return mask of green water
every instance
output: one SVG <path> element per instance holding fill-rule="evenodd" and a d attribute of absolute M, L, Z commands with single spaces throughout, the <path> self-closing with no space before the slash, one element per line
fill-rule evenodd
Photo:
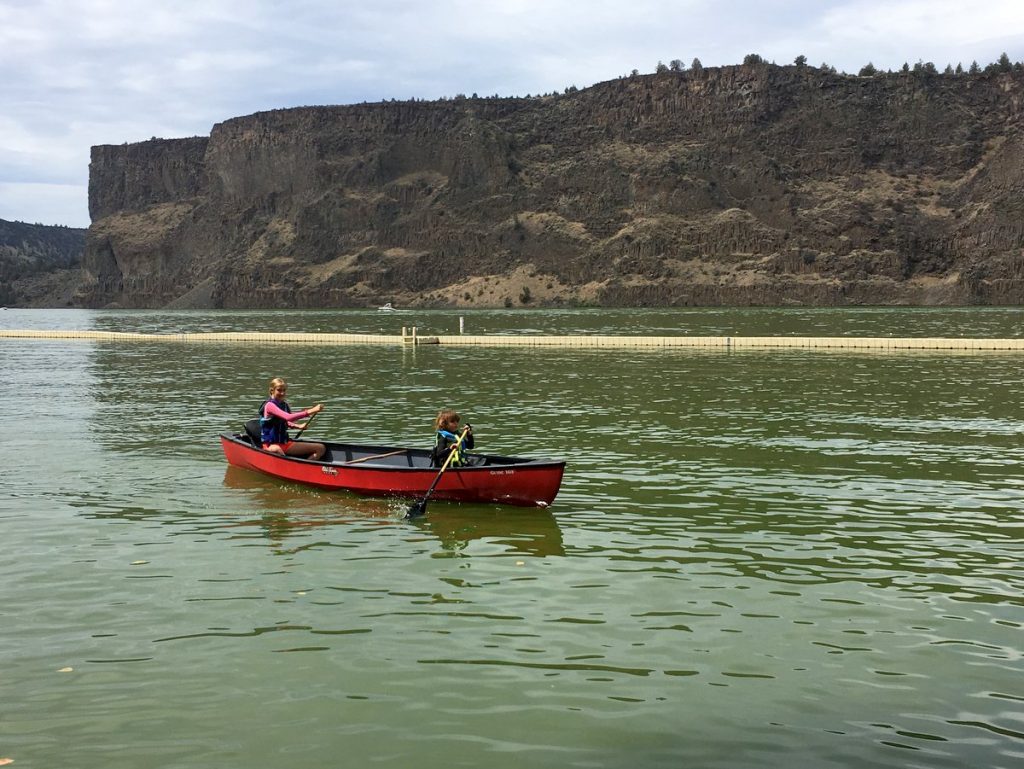
<path fill-rule="evenodd" d="M 0 757 L 30 767 L 523 767 L 1011 767 L 1024 756 L 1023 523 L 1024 355 L 851 353 L 802 351 L 597 350 L 201 345 L 0 339 L 0 375 L 7 389 L 0 502 Z M 407 504 L 313 491 L 225 467 L 215 434 L 241 425 L 273 374 L 288 376 L 293 404 L 327 403 L 314 428 L 320 436 L 427 446 L 432 414 L 453 404 L 473 423 L 480 450 L 564 458 L 570 461 L 560 495 L 547 511 L 431 502 L 428 515 L 412 523 L 401 518 Z M 865 310 L 498 311 L 463 313 L 468 333 L 622 333 L 1021 336 L 1019 310 Z M 441 334 L 458 330 L 454 312 L 158 313 L 6 310 L 0 328 L 89 328 L 144 331 L 293 330 L 397 333 L 402 324 Z"/>

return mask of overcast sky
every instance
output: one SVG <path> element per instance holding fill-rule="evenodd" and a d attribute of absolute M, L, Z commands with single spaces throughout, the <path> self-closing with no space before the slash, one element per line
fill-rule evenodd
<path fill-rule="evenodd" d="M 516 96 L 582 88 L 638 70 L 649 74 L 659 62 L 700 60 L 705 67 L 738 64 L 751 52 L 782 65 L 803 54 L 813 66 L 825 63 L 853 74 L 869 61 L 884 71 L 920 61 L 985 66 L 1006 52 L 1012 61 L 1024 61 L 1024 0 L 819 0 L 786 2 L 767 0 L 347 0 L 0 0 L 0 219 L 88 227 L 87 186 L 90 146 L 209 134 L 214 123 L 261 110 L 415 97 L 429 99 L 465 94 Z"/>

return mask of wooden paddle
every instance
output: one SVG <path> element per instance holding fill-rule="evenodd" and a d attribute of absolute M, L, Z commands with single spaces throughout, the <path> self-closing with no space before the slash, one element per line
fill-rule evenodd
<path fill-rule="evenodd" d="M 443 474 L 450 464 L 457 452 L 463 440 L 469 431 L 468 425 L 459 436 L 457 441 L 452 447 L 443 465 L 422 499 L 414 503 L 408 508 L 405 518 L 408 519 L 420 516 L 426 513 L 427 502 Z"/>
<path fill-rule="evenodd" d="M 372 455 L 349 461 L 338 463 L 340 465 L 351 465 L 360 463 L 375 459 L 384 458 L 406 453 L 408 449 L 401 449 L 399 450 L 393 451 L 386 453 Z"/>

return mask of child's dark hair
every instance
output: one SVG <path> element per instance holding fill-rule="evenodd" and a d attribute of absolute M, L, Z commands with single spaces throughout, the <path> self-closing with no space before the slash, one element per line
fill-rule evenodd
<path fill-rule="evenodd" d="M 436 417 L 434 426 L 436 430 L 440 430 L 444 424 L 450 421 L 460 422 L 461 418 L 460 415 L 453 409 L 442 409 Z"/>

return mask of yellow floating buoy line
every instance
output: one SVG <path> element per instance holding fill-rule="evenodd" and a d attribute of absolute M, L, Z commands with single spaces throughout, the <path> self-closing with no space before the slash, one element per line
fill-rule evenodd
<path fill-rule="evenodd" d="M 88 340 L 109 342 L 268 343 L 325 346 L 358 345 L 389 345 L 408 346 L 431 345 L 456 346 L 589 348 L 671 348 L 756 349 L 760 348 L 866 350 L 1024 351 L 1024 339 L 1008 338 L 846 337 L 748 336 L 653 336 L 498 334 L 483 335 L 419 336 L 416 327 L 403 328 L 401 335 L 282 332 L 216 332 L 160 334 L 89 330 L 0 330 L 0 339 L 37 339 Z"/>

